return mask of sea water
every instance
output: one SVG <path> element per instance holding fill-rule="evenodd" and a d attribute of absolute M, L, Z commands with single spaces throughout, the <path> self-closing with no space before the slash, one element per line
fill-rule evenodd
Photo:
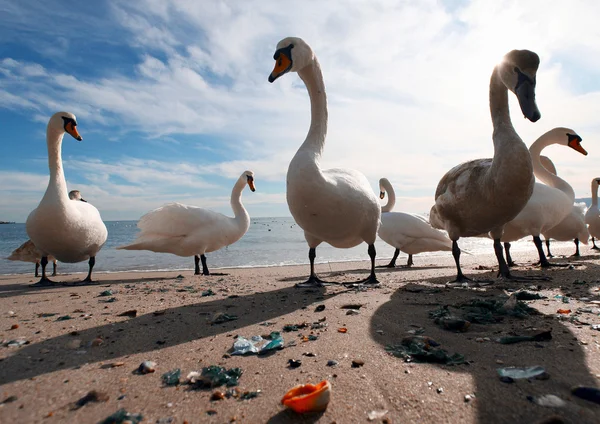
<path fill-rule="evenodd" d="M 218 251 L 207 254 L 207 263 L 210 270 L 218 268 L 275 266 L 301 264 L 308 264 L 308 247 L 301 229 L 290 216 L 282 218 L 252 218 L 248 232 L 239 241 Z M 170 254 L 141 251 L 115 250 L 117 246 L 132 243 L 138 231 L 136 221 L 107 221 L 108 240 L 97 256 L 94 272 L 175 270 L 193 270 L 194 262 L 192 257 L 184 258 Z M 14 274 L 33 273 L 35 266 L 31 263 L 6 260 L 12 251 L 28 239 L 24 223 L 0 225 L 0 274 Z M 316 263 L 338 262 L 360 260 L 368 260 L 367 245 L 363 244 L 349 249 L 336 249 L 324 242 L 317 249 Z M 466 238 L 459 241 L 460 248 L 474 254 L 493 252 L 491 240 L 483 238 Z M 379 239 L 376 241 L 377 260 L 390 260 L 395 249 Z M 87 261 L 75 264 L 58 263 L 58 273 L 87 272 Z M 451 252 L 427 252 L 415 256 L 414 261 L 417 266 L 420 262 L 431 263 L 431 256 L 450 256 Z M 535 249 L 529 238 L 512 244 L 512 250 Z M 406 263 L 406 254 L 400 254 L 396 264 Z"/>

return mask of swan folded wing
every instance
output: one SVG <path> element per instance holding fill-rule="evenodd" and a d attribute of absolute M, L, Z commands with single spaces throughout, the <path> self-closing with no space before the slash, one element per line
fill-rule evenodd
<path fill-rule="evenodd" d="M 426 220 L 420 216 L 407 213 L 396 212 L 382 214 L 382 222 L 381 233 L 389 233 L 400 242 L 404 244 L 412 243 L 421 239 L 429 239 L 441 243 L 441 245 L 451 248 L 451 242 L 444 232 L 432 228 Z"/>
<path fill-rule="evenodd" d="M 35 246 L 31 240 L 28 240 L 12 252 L 10 256 L 6 259 L 16 261 L 35 262 L 41 258 L 42 254 Z"/>
<path fill-rule="evenodd" d="M 209 228 L 215 225 L 222 220 L 225 216 L 217 212 L 194 206 L 190 206 L 177 203 L 171 203 L 160 207 L 144 215 L 138 223 L 138 227 L 141 231 L 137 238 L 139 238 L 149 235 L 160 235 L 166 237 L 179 237 L 188 235 L 188 234 L 201 228 Z"/>

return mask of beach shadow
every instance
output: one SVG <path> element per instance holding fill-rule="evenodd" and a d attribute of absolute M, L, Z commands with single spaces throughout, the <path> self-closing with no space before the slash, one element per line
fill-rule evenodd
<path fill-rule="evenodd" d="M 31 286 L 32 282 L 8 284 L 0 284 L 0 298 L 5 298 L 24 295 L 40 293 L 42 291 L 61 289 L 68 287 L 79 287 L 90 286 L 97 287 L 121 284 L 135 284 L 169 280 L 173 277 L 143 277 L 139 278 L 129 279 L 101 280 L 94 281 L 89 284 L 73 284 L 81 280 L 79 279 L 66 280 L 59 282 L 57 281 L 55 286 Z M 28 277 L 23 276 L 23 280 Z M 37 282 L 37 278 L 33 282 Z"/>
<path fill-rule="evenodd" d="M 270 418 L 266 423 L 269 424 L 294 423 L 307 424 L 311 424 L 315 423 L 320 420 L 323 415 L 322 411 L 318 413 L 305 414 L 301 415 L 294 412 L 286 408 Z"/>
<path fill-rule="evenodd" d="M 157 316 L 151 313 L 122 321 L 78 331 L 74 334 L 66 334 L 22 347 L 9 356 L 0 361 L 0 385 L 90 363 L 100 362 L 131 354 L 158 350 L 224 333 L 228 333 L 247 326 L 264 322 L 336 296 L 338 293 L 326 294 L 324 289 L 300 289 L 289 287 L 282 289 L 232 297 L 166 309 Z M 101 348 L 88 348 L 84 345 L 82 349 L 87 350 L 87 354 L 79 355 L 67 347 L 75 338 L 87 343 L 99 337 L 105 341 Z M 211 317 L 225 311 L 229 315 L 236 315 L 238 319 L 218 324 L 210 324 Z M 52 351 L 54 355 L 44 355 L 48 351 Z"/>
<path fill-rule="evenodd" d="M 403 380 L 395 396 L 403 396 L 402 388 L 423 382 L 410 380 L 419 366 L 424 373 L 430 367 L 438 367 L 449 373 L 466 374 L 470 378 L 450 377 L 451 385 L 444 387 L 444 393 L 455 394 L 453 402 L 459 402 L 455 412 L 459 418 L 461 408 L 475 408 L 478 422 L 482 424 L 509 423 L 537 423 L 550 416 L 559 415 L 565 420 L 551 422 L 595 423 L 600 415 L 600 406 L 577 398 L 570 394 L 570 388 L 579 385 L 597 387 L 597 382 L 587 368 L 584 349 L 570 329 L 552 315 L 536 314 L 522 319 L 507 316 L 500 322 L 489 324 L 472 324 L 466 332 L 453 332 L 442 329 L 429 317 L 429 312 L 445 305 L 455 305 L 475 299 L 497 299 L 506 296 L 500 288 L 488 287 L 485 292 L 480 291 L 440 288 L 439 284 L 449 277 L 438 278 L 412 282 L 394 292 L 390 301 L 378 308 L 371 320 L 370 329 L 373 338 L 384 347 L 397 344 L 418 327 L 425 329 L 423 335 L 430 337 L 440 343 L 450 354 L 457 353 L 464 355 L 469 364 L 452 366 L 433 364 L 415 364 L 411 375 L 402 374 L 404 360 L 398 358 L 399 379 Z M 497 368 L 510 366 L 523 367 L 542 366 L 551 377 L 546 380 L 516 380 L 511 384 L 500 381 Z M 552 340 L 541 342 L 525 342 L 513 344 L 499 344 L 495 339 L 511 334 L 530 334 L 552 328 Z M 582 277 L 583 273 L 576 270 L 559 269 L 551 272 L 560 283 L 549 281 L 539 283 L 545 288 L 560 288 L 575 292 L 580 290 L 564 283 Z M 554 409 L 537 405 L 527 398 L 554 394 L 567 402 L 566 407 Z M 473 381 L 475 399 L 468 405 L 460 398 L 473 392 L 464 391 L 469 380 Z M 596 276 L 600 268 L 593 264 L 587 264 L 589 270 Z M 456 417 L 447 417 L 448 422 L 459 422 Z M 587 290 L 582 287 L 580 295 Z M 547 302 L 557 302 L 554 298 Z"/>

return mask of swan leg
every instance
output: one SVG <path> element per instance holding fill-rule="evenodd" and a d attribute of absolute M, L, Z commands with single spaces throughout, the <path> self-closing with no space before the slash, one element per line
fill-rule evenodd
<path fill-rule="evenodd" d="M 91 277 L 93 268 L 95 264 L 95 257 L 93 256 L 88 260 L 89 269 L 87 277 L 82 281 L 86 283 L 92 282 L 92 281 Z"/>
<path fill-rule="evenodd" d="M 38 271 L 39 269 L 40 263 L 41 262 L 37 261 L 35 263 L 35 272 L 34 277 L 38 277 L 39 275 Z"/>
<path fill-rule="evenodd" d="M 36 283 L 30 286 L 33 287 L 55 286 L 54 282 L 47 278 L 46 273 L 46 266 L 48 263 L 48 259 L 45 255 L 41 259 L 42 275 L 40 280 Z"/>
<path fill-rule="evenodd" d="M 548 239 L 546 239 L 545 242 L 547 250 L 547 257 L 549 258 L 553 257 L 553 256 L 550 251 L 550 240 Z"/>
<path fill-rule="evenodd" d="M 298 288 L 303 288 L 322 287 L 328 284 L 337 284 L 324 281 L 318 278 L 314 270 L 314 261 L 316 257 L 316 248 L 309 248 L 310 273 L 309 279 L 306 282 L 298 283 L 294 286 Z"/>
<path fill-rule="evenodd" d="M 381 283 L 377 280 L 375 272 L 375 266 L 376 250 L 374 244 L 369 244 L 368 249 L 368 253 L 371 260 L 371 269 L 369 277 L 361 282 L 361 284 L 370 285 L 378 285 Z"/>
<path fill-rule="evenodd" d="M 195 270 L 194 275 L 200 275 L 200 269 L 199 267 L 200 259 L 199 255 L 194 255 Z"/>
<path fill-rule="evenodd" d="M 592 237 L 592 241 L 593 245 L 591 249 L 594 250 L 600 250 L 600 248 L 596 246 L 595 241 L 595 237 Z"/>
<path fill-rule="evenodd" d="M 409 254 L 407 261 L 406 267 L 409 268 L 414 265 L 413 259 L 413 255 L 411 254 Z"/>
<path fill-rule="evenodd" d="M 210 275 L 207 265 L 206 257 L 203 253 L 200 257 L 202 265 L 202 274 L 205 275 Z"/>
<path fill-rule="evenodd" d="M 53 262 L 53 271 L 52 276 L 56 276 L 57 274 L 57 262 L 55 259 Z"/>
<path fill-rule="evenodd" d="M 575 247 L 576 245 L 576 249 L 575 253 L 570 257 L 580 257 L 579 244 L 579 240 L 580 239 L 576 238 L 574 240 Z"/>
<path fill-rule="evenodd" d="M 396 248 L 393 256 L 389 264 L 385 265 L 385 267 L 390 268 L 395 268 L 396 264 L 396 261 L 399 254 L 400 250 Z"/>
<path fill-rule="evenodd" d="M 506 261 L 509 268 L 517 265 L 512 259 L 510 252 L 511 245 L 509 242 L 505 242 L 504 244 L 504 248 L 506 256 Z"/>
<path fill-rule="evenodd" d="M 499 267 L 498 276 L 505 280 L 516 281 L 537 281 L 541 280 L 546 281 L 550 278 L 543 276 L 515 276 L 511 274 L 508 265 L 505 260 L 503 256 L 502 246 L 499 238 L 494 240 L 494 249 L 498 262 Z M 541 239 L 540 241 L 540 248 L 542 248 Z M 543 249 L 542 252 L 543 255 Z"/>
<path fill-rule="evenodd" d="M 460 265 L 460 258 L 461 252 L 457 242 L 457 240 L 452 240 L 452 254 L 454 258 L 457 270 L 457 275 L 455 280 L 448 283 L 452 285 L 456 283 L 460 283 L 461 284 L 465 282 L 472 281 L 472 279 L 465 276 L 462 272 Z"/>
<path fill-rule="evenodd" d="M 568 264 L 564 264 L 550 263 L 547 259 L 544 253 L 543 249 L 543 245 L 541 240 L 539 236 L 533 236 L 533 240 L 537 248 L 540 260 L 540 265 L 542 268 L 557 267 L 567 267 L 570 265 Z"/>

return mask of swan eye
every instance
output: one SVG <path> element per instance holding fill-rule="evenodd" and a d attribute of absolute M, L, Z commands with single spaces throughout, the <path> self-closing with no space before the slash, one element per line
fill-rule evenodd
<path fill-rule="evenodd" d="M 575 141 L 575 142 L 579 143 L 583 140 L 582 139 L 579 135 L 575 134 L 566 133 L 566 134 L 568 138 L 568 142 L 570 143 Z"/>

